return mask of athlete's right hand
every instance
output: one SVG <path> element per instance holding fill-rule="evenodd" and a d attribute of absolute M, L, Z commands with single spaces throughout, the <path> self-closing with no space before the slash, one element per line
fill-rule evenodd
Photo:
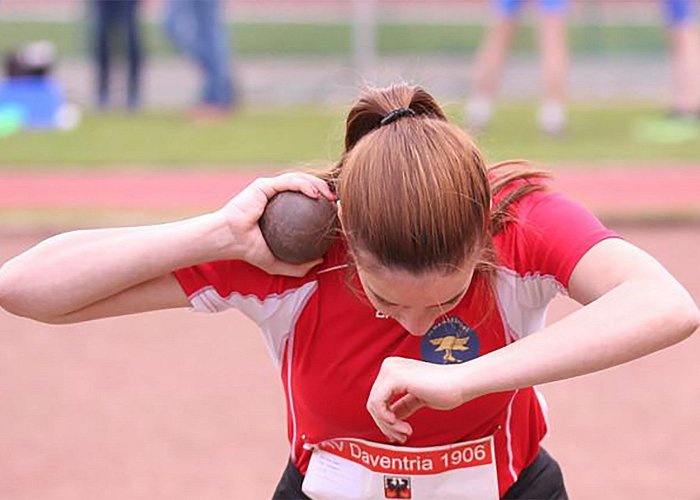
<path fill-rule="evenodd" d="M 441 365 L 400 357 L 388 357 L 382 363 L 380 369 L 371 389 L 366 406 L 379 429 L 393 442 L 404 444 L 414 432 L 407 419 L 417 411 L 425 407 L 440 410 L 450 410 L 477 396 L 477 394 L 468 394 L 465 388 L 465 378 L 462 374 L 462 365 Z"/>
<path fill-rule="evenodd" d="M 320 263 L 321 259 L 298 265 L 286 263 L 274 257 L 266 244 L 258 225 L 259 220 L 269 200 L 276 194 L 283 191 L 298 191 L 312 198 L 323 196 L 334 202 L 336 198 L 325 181 L 313 175 L 300 172 L 292 172 L 273 177 L 256 179 L 222 208 L 218 212 L 224 219 L 231 233 L 230 250 L 231 258 L 240 259 L 258 267 L 271 274 L 279 274 L 298 277 L 305 275 L 311 268 Z"/>

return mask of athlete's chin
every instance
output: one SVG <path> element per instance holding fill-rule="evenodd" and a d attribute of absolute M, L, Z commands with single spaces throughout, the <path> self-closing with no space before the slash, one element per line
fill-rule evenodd
<path fill-rule="evenodd" d="M 421 337 L 425 336 L 428 332 L 430 327 L 420 328 L 412 327 L 414 326 L 404 324 L 399 321 L 399 322 L 404 329 L 411 335 L 417 337 Z"/>

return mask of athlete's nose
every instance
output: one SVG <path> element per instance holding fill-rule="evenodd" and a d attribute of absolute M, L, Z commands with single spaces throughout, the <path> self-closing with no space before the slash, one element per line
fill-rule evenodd
<path fill-rule="evenodd" d="M 419 312 L 406 312 L 398 318 L 396 318 L 401 325 L 411 334 L 417 336 L 421 336 L 425 335 L 433 324 L 437 316 L 427 311 Z"/>

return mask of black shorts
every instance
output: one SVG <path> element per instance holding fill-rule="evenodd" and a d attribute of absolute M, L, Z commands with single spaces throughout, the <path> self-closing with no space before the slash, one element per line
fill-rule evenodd
<path fill-rule="evenodd" d="M 541 447 L 539 452 L 533 463 L 524 469 L 519 476 L 517 481 L 508 489 L 503 498 L 510 499 L 564 500 L 568 499 L 561 470 L 558 463 Z M 273 500 L 286 500 L 309 499 L 302 491 L 303 476 L 293 464 L 289 462 L 273 495 Z"/>

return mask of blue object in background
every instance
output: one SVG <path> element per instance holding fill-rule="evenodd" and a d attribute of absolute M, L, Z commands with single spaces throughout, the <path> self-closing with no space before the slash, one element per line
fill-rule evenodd
<path fill-rule="evenodd" d="M 0 84 L 0 109 L 9 107 L 22 109 L 22 128 L 48 129 L 61 127 L 59 118 L 61 110 L 65 103 L 64 93 L 61 87 L 53 80 L 44 76 L 22 76 L 9 78 Z"/>

